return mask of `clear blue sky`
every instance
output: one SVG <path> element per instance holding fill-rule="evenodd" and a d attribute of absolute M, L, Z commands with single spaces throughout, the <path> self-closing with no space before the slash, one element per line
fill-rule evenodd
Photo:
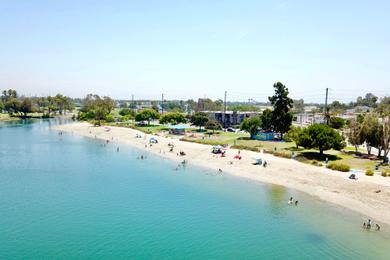
<path fill-rule="evenodd" d="M 202 1 L 150 1 L 146 0 L 132 1 L 76 1 L 0 0 L 0 89 L 13 88 L 28 95 L 53 94 L 60 92 L 77 98 L 91 92 L 121 98 L 130 98 L 132 93 L 137 98 L 159 98 L 163 92 L 168 99 L 179 98 L 183 99 L 200 97 L 223 98 L 223 91 L 228 90 L 228 100 L 246 100 L 250 98 L 263 102 L 272 91 L 272 83 L 282 81 L 289 89 L 294 98 L 302 97 L 308 101 L 323 101 L 326 86 L 330 88 L 330 99 L 350 100 L 369 91 L 382 96 L 390 93 L 390 1 L 344 1 L 336 0 L 320 1 L 298 0 L 262 1 L 258 0 L 242 1 Z"/>

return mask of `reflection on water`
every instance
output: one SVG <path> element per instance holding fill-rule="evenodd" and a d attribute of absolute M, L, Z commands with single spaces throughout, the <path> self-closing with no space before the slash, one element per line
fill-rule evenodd
<path fill-rule="evenodd" d="M 278 215 L 283 214 L 286 209 L 286 207 L 285 206 L 287 202 L 289 197 L 290 197 L 288 193 L 288 189 L 282 186 L 274 185 L 268 185 L 266 189 L 267 200 L 269 203 L 270 209 L 272 210 L 273 214 Z"/>

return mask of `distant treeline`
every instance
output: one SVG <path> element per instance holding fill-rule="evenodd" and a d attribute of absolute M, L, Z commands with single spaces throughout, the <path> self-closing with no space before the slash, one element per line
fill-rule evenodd
<path fill-rule="evenodd" d="M 55 96 L 39 97 L 29 97 L 19 96 L 16 90 L 11 89 L 7 90 L 3 90 L 1 94 L 0 105 L 0 111 L 8 113 L 12 116 L 25 117 L 29 117 L 29 113 L 38 113 L 42 114 L 38 117 L 51 117 L 53 113 L 63 114 L 74 109 L 74 101 L 70 98 L 66 96 L 59 94 Z"/>

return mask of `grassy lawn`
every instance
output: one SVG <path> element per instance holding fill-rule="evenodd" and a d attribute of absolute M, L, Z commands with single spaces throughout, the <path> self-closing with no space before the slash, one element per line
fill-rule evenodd
<path fill-rule="evenodd" d="M 270 152 L 274 152 L 278 153 L 277 155 L 284 157 L 290 157 L 293 151 L 294 152 L 298 160 L 302 162 L 312 164 L 316 162 L 323 165 L 327 157 L 329 162 L 341 163 L 349 165 L 353 169 L 359 169 L 363 170 L 372 169 L 382 161 L 378 160 L 362 159 L 355 155 L 355 147 L 347 147 L 342 151 L 331 150 L 325 151 L 323 155 L 320 155 L 318 150 L 310 150 L 301 148 L 297 148 L 294 142 L 265 141 L 253 140 L 249 139 L 248 134 L 242 133 L 219 132 L 212 135 L 202 134 L 198 132 L 194 132 L 194 137 L 184 137 L 183 140 L 188 141 L 205 144 L 216 145 L 229 145 L 241 149 L 256 151 L 264 150 Z M 362 149 L 357 150 L 364 154 L 366 151 Z M 379 170 L 383 169 L 382 165 Z M 390 169 L 387 165 L 385 168 Z"/>

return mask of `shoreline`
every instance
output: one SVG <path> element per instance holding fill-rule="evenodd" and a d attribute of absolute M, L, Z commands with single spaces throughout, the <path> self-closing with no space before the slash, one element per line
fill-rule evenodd
<path fill-rule="evenodd" d="M 240 152 L 242 160 L 233 159 L 239 150 L 229 148 L 226 153 L 226 158 L 211 154 L 211 146 L 207 145 L 181 141 L 173 138 L 146 134 L 134 129 L 119 127 L 109 127 L 111 131 L 105 131 L 104 127 L 94 127 L 88 123 L 82 122 L 68 124 L 51 127 L 52 130 L 71 132 L 77 135 L 95 139 L 114 141 L 120 144 L 126 144 L 157 155 L 179 162 L 185 159 L 192 164 L 217 171 L 221 169 L 226 173 L 249 180 L 269 184 L 279 185 L 302 192 L 358 213 L 365 222 L 369 217 L 375 221 L 390 227 L 390 178 L 379 176 L 367 176 L 363 173 L 357 173 L 358 181 L 348 179 L 349 173 L 338 172 L 301 163 L 294 160 L 277 157 L 267 154 L 243 150 Z M 261 158 L 269 163 L 267 167 L 252 165 L 256 158 Z M 158 140 L 158 144 L 153 144 L 151 148 L 148 142 L 150 137 L 154 137 Z M 174 144 L 174 152 L 169 151 L 168 143 Z M 186 156 L 177 156 L 178 151 L 185 151 Z M 143 138 L 135 138 L 136 134 L 140 134 Z"/>

